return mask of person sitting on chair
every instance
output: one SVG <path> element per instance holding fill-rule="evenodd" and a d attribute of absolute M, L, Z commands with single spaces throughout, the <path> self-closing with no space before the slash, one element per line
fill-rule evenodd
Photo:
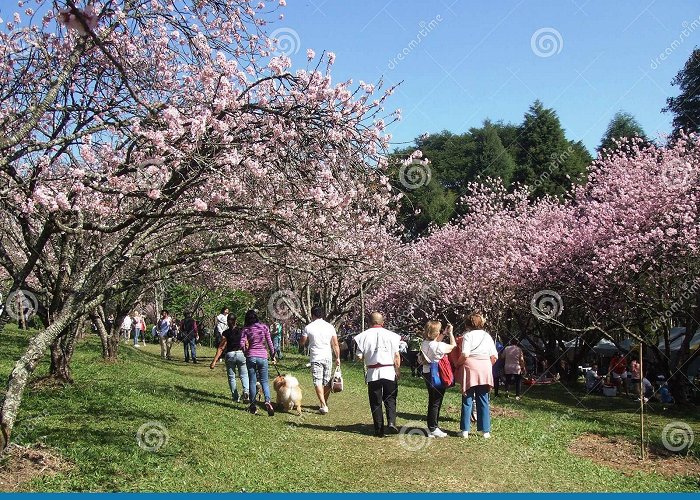
<path fill-rule="evenodd" d="M 602 391 L 602 377 L 598 374 L 597 369 L 598 369 L 597 364 L 593 364 L 590 370 L 587 371 L 585 375 L 586 389 L 588 393 L 597 392 Z"/>

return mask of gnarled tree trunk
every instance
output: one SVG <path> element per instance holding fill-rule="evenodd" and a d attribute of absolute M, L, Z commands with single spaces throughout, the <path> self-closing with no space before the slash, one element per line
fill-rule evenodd
<path fill-rule="evenodd" d="M 96 326 L 98 335 L 100 339 L 102 350 L 102 356 L 104 360 L 109 359 L 109 343 L 108 336 L 109 334 L 106 329 L 103 316 L 104 316 L 101 306 L 96 311 L 91 312 L 89 316 L 92 321 Z"/>
<path fill-rule="evenodd" d="M 16 362 L 9 378 L 7 388 L 0 412 L 0 452 L 9 445 L 12 431 L 19 409 L 24 391 L 31 375 L 49 347 L 54 341 L 70 324 L 74 319 L 76 315 L 75 298 L 71 295 L 66 301 L 60 314 L 54 318 L 54 322 L 47 328 L 30 339 L 28 348 L 22 357 Z"/>
<path fill-rule="evenodd" d="M 76 341 L 79 335 L 83 330 L 85 322 L 82 317 L 75 326 L 69 326 L 59 338 L 55 339 L 51 346 L 51 357 L 50 376 L 62 383 L 71 384 L 73 381 L 70 364 L 74 351 Z"/>

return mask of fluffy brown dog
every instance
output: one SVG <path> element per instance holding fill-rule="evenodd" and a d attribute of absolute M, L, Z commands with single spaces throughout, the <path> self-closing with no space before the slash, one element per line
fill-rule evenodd
<path fill-rule="evenodd" d="M 297 378 L 290 375 L 279 375 L 273 381 L 273 386 L 276 392 L 277 396 L 276 402 L 279 410 L 284 410 L 291 411 L 296 407 L 298 415 L 301 415 L 301 410 L 302 392 Z"/>

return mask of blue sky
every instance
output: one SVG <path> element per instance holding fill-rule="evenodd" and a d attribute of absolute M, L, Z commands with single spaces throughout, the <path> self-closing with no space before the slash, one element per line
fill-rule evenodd
<path fill-rule="evenodd" d="M 536 98 L 557 111 L 569 139 L 580 140 L 593 152 L 613 114 L 621 109 L 634 115 L 651 138 L 671 131 L 671 115 L 660 112 L 668 96 L 677 95 L 677 89 L 669 84 L 696 46 L 700 46 L 700 3 L 688 0 L 663 1 L 659 0 L 510 0 L 489 2 L 456 0 L 379 0 L 287 0 L 283 20 L 275 22 L 269 29 L 294 30 L 291 50 L 300 49 L 292 58 L 296 66 L 306 67 L 306 49 L 335 51 L 337 57 L 333 72 L 334 79 L 374 82 L 383 77 L 388 84 L 404 81 L 388 103 L 388 109 L 402 108 L 403 119 L 389 129 L 395 143 L 410 141 L 424 132 L 452 131 L 460 134 L 488 119 L 520 123 L 526 110 Z"/>

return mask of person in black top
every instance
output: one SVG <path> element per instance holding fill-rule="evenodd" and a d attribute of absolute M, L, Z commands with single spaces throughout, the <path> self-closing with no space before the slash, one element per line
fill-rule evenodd
<path fill-rule="evenodd" d="M 241 328 L 236 325 L 237 319 L 235 314 L 229 314 L 227 317 L 227 324 L 228 328 L 222 332 L 222 338 L 214 358 L 210 365 L 211 370 L 215 368 L 216 364 L 222 355 L 224 355 L 233 402 L 248 402 L 249 396 L 249 381 L 245 355 L 240 348 L 241 332 Z M 243 387 L 243 397 L 242 400 L 237 389 L 236 374 L 237 370 Z"/>
<path fill-rule="evenodd" d="M 199 340 L 198 327 L 197 321 L 192 318 L 192 313 L 188 311 L 185 314 L 185 318 L 182 322 L 180 329 L 183 341 L 185 361 L 188 364 L 191 352 L 192 361 L 195 365 L 198 362 L 196 358 L 196 342 Z"/>

